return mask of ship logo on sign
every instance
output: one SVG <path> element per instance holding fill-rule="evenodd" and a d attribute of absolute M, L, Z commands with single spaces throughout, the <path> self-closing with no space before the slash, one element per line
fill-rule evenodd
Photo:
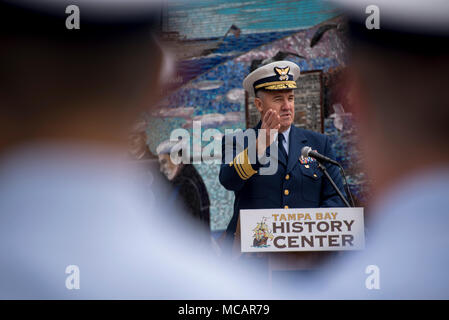
<path fill-rule="evenodd" d="M 257 223 L 256 227 L 252 230 L 253 232 L 253 247 L 260 248 L 267 247 L 271 247 L 268 243 L 269 240 L 273 240 L 274 237 L 271 230 L 266 223 L 266 217 L 263 217 L 261 222 Z"/>

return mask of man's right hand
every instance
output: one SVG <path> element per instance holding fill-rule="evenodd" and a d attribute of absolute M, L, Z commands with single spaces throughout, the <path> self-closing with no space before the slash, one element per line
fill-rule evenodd
<path fill-rule="evenodd" d="M 265 129 L 265 142 L 261 140 L 259 135 L 256 146 L 258 155 L 263 155 L 267 147 L 273 143 L 275 138 L 276 138 L 276 134 L 280 128 L 280 116 L 275 110 L 269 109 L 264 115 L 262 120 L 261 129 Z"/>

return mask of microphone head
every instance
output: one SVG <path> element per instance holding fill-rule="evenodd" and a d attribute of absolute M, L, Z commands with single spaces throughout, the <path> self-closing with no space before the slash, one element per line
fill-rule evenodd
<path fill-rule="evenodd" d="M 301 151 L 301 156 L 305 158 L 309 156 L 309 152 L 312 151 L 312 148 L 308 146 L 306 146 L 302 148 Z"/>

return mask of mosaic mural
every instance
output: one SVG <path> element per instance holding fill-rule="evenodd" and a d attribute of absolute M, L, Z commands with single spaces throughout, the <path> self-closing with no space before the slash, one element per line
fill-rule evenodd
<path fill-rule="evenodd" d="M 346 65 L 345 48 L 345 39 L 338 26 L 342 21 L 337 17 L 305 30 L 291 31 L 287 36 L 285 31 L 277 34 L 270 31 L 271 42 L 263 44 L 215 65 L 195 77 L 168 96 L 164 101 L 160 109 L 147 116 L 148 125 L 149 147 L 153 153 L 160 142 L 169 138 L 172 130 L 178 128 L 184 128 L 192 134 L 192 120 L 202 120 L 202 132 L 208 128 L 215 128 L 224 133 L 225 129 L 246 129 L 245 104 L 245 93 L 242 87 L 242 80 L 250 72 L 252 61 L 270 59 L 285 52 L 286 59 L 297 63 L 302 71 L 321 70 L 324 82 L 323 97 L 324 133 L 332 138 L 334 148 L 337 154 L 337 160 L 343 162 L 350 186 L 358 202 L 364 202 L 363 194 L 366 193 L 363 175 L 357 170 L 359 158 L 355 145 L 355 129 L 352 123 L 350 113 L 345 112 L 346 101 L 336 94 L 336 79 Z M 232 215 L 234 195 L 222 187 L 218 181 L 219 165 L 195 164 L 207 187 L 211 203 L 211 231 L 225 230 Z M 236 52 L 240 52 L 243 38 L 233 38 Z M 318 42 L 311 48 L 311 42 L 324 26 L 327 30 L 320 35 Z M 264 39 L 264 33 L 258 33 L 257 38 Z M 209 143 L 203 141 L 203 146 Z"/>

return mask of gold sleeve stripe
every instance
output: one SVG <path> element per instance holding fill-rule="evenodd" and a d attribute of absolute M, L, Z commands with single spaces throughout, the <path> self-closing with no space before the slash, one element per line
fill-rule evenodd
<path fill-rule="evenodd" d="M 254 174 L 251 174 L 251 170 L 248 170 L 247 165 L 251 166 L 249 165 L 249 161 L 247 153 L 247 149 L 246 148 L 243 152 L 238 155 L 239 161 L 241 168 L 244 173 L 248 178 L 252 176 Z"/>
<path fill-rule="evenodd" d="M 252 176 L 257 173 L 252 167 L 249 161 L 248 153 L 248 149 L 246 149 L 234 158 L 234 164 L 236 168 L 240 169 L 241 177 L 243 176 L 245 180 L 250 178 Z"/>
<path fill-rule="evenodd" d="M 238 156 L 239 158 L 239 162 L 238 162 L 243 173 L 247 178 L 249 178 L 253 175 L 252 174 L 248 174 L 248 171 L 246 170 L 245 169 L 246 164 L 244 154 L 244 152 L 243 152 Z"/>
<path fill-rule="evenodd" d="M 246 165 L 242 165 L 242 167 L 245 172 L 250 177 L 257 173 L 258 172 L 254 170 L 250 164 L 244 164 Z"/>
<path fill-rule="evenodd" d="M 236 171 L 240 177 L 241 179 L 246 180 L 250 177 L 248 177 L 243 173 L 243 171 L 238 163 L 235 162 L 235 159 L 234 161 L 234 167 Z"/>
<path fill-rule="evenodd" d="M 249 177 L 250 177 L 257 173 L 258 172 L 254 170 L 250 164 L 244 164 L 246 165 L 242 165 L 242 168 L 245 173 Z"/>
<path fill-rule="evenodd" d="M 233 162 L 234 164 L 235 169 L 239 175 L 243 180 L 245 180 L 249 178 L 249 176 L 247 176 L 241 167 L 241 159 L 240 154 L 235 157 Z"/>

